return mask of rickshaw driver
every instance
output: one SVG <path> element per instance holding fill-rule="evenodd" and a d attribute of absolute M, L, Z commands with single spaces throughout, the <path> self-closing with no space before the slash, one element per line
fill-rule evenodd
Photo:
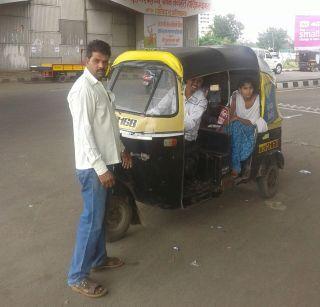
<path fill-rule="evenodd" d="M 197 138 L 201 120 L 202 116 L 206 109 L 208 103 L 202 88 L 203 82 L 204 81 L 202 77 L 196 77 L 186 81 L 185 92 L 184 90 L 185 112 L 185 117 L 184 121 L 185 129 L 185 135 L 186 147 L 190 148 L 194 145 Z M 165 115 L 174 114 L 176 110 L 175 88 L 174 87 L 168 91 L 168 92 L 162 99 L 158 104 L 158 105 L 147 111 L 147 115 Z"/>

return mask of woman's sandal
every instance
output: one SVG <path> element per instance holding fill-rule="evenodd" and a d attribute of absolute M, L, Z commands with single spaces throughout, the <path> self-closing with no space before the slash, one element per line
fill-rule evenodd
<path fill-rule="evenodd" d="M 72 285 L 70 285 L 71 289 L 76 292 L 84 295 L 91 298 L 98 298 L 103 296 L 107 294 L 108 292 L 106 288 L 105 288 L 101 285 L 93 281 L 88 278 L 85 278 L 80 282 L 76 284 Z"/>
<path fill-rule="evenodd" d="M 106 269 L 112 268 L 116 268 L 120 267 L 124 265 L 124 263 L 120 258 L 114 257 L 107 257 L 104 263 L 98 266 L 91 269 L 94 272 L 100 271 Z"/>

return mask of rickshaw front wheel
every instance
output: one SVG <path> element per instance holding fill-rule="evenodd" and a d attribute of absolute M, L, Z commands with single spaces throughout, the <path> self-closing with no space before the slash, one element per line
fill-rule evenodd
<path fill-rule="evenodd" d="M 257 178 L 257 182 L 260 193 L 262 197 L 267 198 L 271 198 L 275 196 L 278 190 L 279 180 L 279 168 L 277 164 L 276 163 L 272 163 L 268 168 L 264 176 L 259 177 Z"/>
<path fill-rule="evenodd" d="M 112 195 L 110 198 L 107 209 L 107 213 L 105 218 L 107 234 L 106 233 L 107 242 L 114 242 L 122 239 L 125 235 L 131 223 L 133 212 L 132 207 L 130 203 L 130 199 L 129 195 Z"/>

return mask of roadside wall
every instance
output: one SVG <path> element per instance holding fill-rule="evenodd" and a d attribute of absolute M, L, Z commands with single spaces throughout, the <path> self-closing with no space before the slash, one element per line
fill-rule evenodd
<path fill-rule="evenodd" d="M 29 43 L 30 39 L 30 20 L 28 3 L 22 3 L 18 5 L 14 4 L 6 4 L 0 6 L 0 70 L 23 70 L 28 68 L 29 64 L 29 59 L 30 47 Z"/>
<path fill-rule="evenodd" d="M 39 65 L 45 63 L 80 63 L 84 56 L 85 47 L 88 41 L 95 39 L 103 39 L 112 46 L 112 53 L 113 57 L 128 49 L 136 49 L 136 13 L 118 6 L 100 2 L 96 0 L 32 0 L 27 2 L 0 5 L 0 70 L 4 71 L 17 70 L 26 70 L 32 65 Z"/>

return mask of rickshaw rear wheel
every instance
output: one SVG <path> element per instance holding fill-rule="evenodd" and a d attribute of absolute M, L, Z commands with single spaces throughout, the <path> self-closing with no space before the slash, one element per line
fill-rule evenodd
<path fill-rule="evenodd" d="M 107 231 L 106 237 L 107 242 L 114 242 L 122 239 L 125 235 L 131 223 L 133 212 L 132 207 L 130 203 L 130 197 L 127 193 L 123 195 L 112 195 L 107 206 L 107 211 L 105 219 L 106 227 L 106 233 Z"/>
<path fill-rule="evenodd" d="M 258 188 L 260 193 L 263 198 L 271 198 L 275 196 L 278 190 L 279 180 L 279 168 L 277 164 L 276 163 L 272 163 L 268 168 L 264 176 L 258 177 L 257 180 Z"/>

